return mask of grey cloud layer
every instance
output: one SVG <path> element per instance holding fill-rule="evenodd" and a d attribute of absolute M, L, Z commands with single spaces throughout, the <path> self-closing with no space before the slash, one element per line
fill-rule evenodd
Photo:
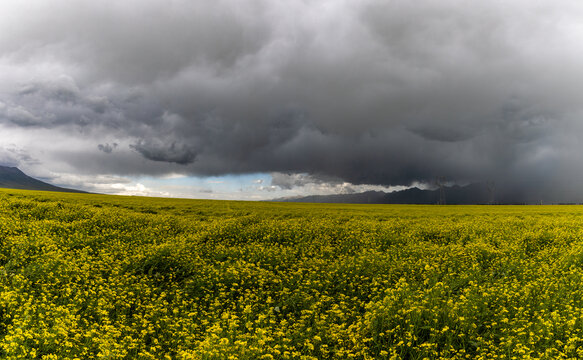
<path fill-rule="evenodd" d="M 288 1 L 136 1 L 54 2 L 37 1 L 25 6 L 11 0 L 0 5 L 1 12 L 13 14 L 0 28 L 0 123 L 9 128 L 42 128 L 86 142 L 68 153 L 59 147 L 52 158 L 97 174 L 158 174 L 181 172 L 202 175 L 261 172 L 306 173 L 323 181 L 344 181 L 356 184 L 408 185 L 414 182 L 430 182 L 436 175 L 460 182 L 495 180 L 500 193 L 524 194 L 525 198 L 583 199 L 572 179 L 583 180 L 583 164 L 579 161 L 582 105 L 580 96 L 583 79 L 581 38 L 583 6 L 571 1 L 525 1 L 472 3 L 464 1 Z"/>

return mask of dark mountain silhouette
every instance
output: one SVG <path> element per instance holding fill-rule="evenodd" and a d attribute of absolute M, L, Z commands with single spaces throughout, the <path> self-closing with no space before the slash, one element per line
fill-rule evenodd
<path fill-rule="evenodd" d="M 22 189 L 27 190 L 53 191 L 56 192 L 65 192 L 86 193 L 83 191 L 64 188 L 52 185 L 28 176 L 16 167 L 12 167 L 0 166 L 0 188 Z"/>
<path fill-rule="evenodd" d="M 314 195 L 302 197 L 273 199 L 273 201 L 298 202 L 329 203 L 394 204 L 438 204 L 440 201 L 440 193 L 439 189 L 433 190 L 423 190 L 415 187 L 409 189 L 387 193 L 380 191 L 370 191 L 361 193 L 326 195 Z M 445 203 L 454 205 L 477 204 L 487 204 L 493 202 L 491 195 L 486 184 L 475 183 L 470 185 L 462 186 L 455 185 L 450 187 L 444 187 L 445 197 Z M 510 199 L 506 199 L 503 203 L 516 203 L 519 201 L 514 201 Z"/>

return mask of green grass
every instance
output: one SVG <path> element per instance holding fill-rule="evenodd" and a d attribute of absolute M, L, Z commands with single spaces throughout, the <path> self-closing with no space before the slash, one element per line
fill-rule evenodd
<path fill-rule="evenodd" d="M 300 359 L 575 358 L 583 357 L 583 206 L 447 206 L 327 205 L 166 199 L 4 190 L 0 191 L 0 357 L 11 359 L 259 359 Z"/>

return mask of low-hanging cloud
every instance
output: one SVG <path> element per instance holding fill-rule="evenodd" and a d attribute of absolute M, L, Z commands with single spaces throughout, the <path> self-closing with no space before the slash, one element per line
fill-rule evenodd
<path fill-rule="evenodd" d="M 98 149 L 103 152 L 109 154 L 111 154 L 116 147 L 117 149 L 118 144 L 116 143 L 111 144 L 107 143 L 103 144 L 98 144 Z"/>
<path fill-rule="evenodd" d="M 192 164 L 196 158 L 196 152 L 191 148 L 185 145 L 179 145 L 175 142 L 170 143 L 169 145 L 154 142 L 140 141 L 135 144 L 130 145 L 130 147 L 149 160 L 162 162 L 175 163 L 182 165 Z"/>
<path fill-rule="evenodd" d="M 437 175 L 453 182 L 495 181 L 499 196 L 510 194 L 523 200 L 583 201 L 583 192 L 576 184 L 583 180 L 579 135 L 583 129 L 580 95 L 583 79 L 581 38 L 583 5 L 570 1 L 527 1 L 470 3 L 462 0 L 432 1 L 289 2 L 224 0 L 207 3 L 184 1 L 80 1 L 73 4 L 63 0 L 47 3 L 39 0 L 24 4 L 15 0 L 1 3 L 0 12 L 14 14 L 0 25 L 0 125 L 5 135 L 26 128 L 72 140 L 65 150 L 64 145 L 32 140 L 18 146 L 40 147 L 35 154 L 44 154 L 42 160 L 88 173 L 159 175 L 178 172 L 203 176 L 262 172 L 292 174 L 335 183 L 398 185 L 432 182 Z M 273 181 L 284 188 L 298 185 L 280 178 Z M 115 139 L 116 147 L 100 139 Z"/>

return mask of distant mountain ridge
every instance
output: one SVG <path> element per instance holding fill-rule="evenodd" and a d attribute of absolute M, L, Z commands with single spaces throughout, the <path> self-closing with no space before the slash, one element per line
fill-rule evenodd
<path fill-rule="evenodd" d="M 15 167 L 0 166 L 0 188 L 47 191 L 62 192 L 85 193 L 84 191 L 59 187 L 44 182 L 31 177 L 22 172 L 21 170 Z"/>
<path fill-rule="evenodd" d="M 282 198 L 271 200 L 281 202 L 301 202 L 324 203 L 381 204 L 438 204 L 440 201 L 440 190 L 423 190 L 416 187 L 388 193 L 380 191 L 369 191 L 360 193 L 346 194 L 322 195 L 314 195 L 302 197 L 288 198 Z M 464 186 L 455 185 L 444 188 L 445 198 L 445 204 L 460 205 L 483 204 L 495 203 L 493 197 L 485 184 L 474 183 Z M 515 203 L 507 199 L 504 203 Z"/>

